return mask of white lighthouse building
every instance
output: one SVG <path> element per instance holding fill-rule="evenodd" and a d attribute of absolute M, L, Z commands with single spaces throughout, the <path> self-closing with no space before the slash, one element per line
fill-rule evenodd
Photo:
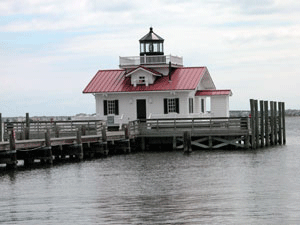
<path fill-rule="evenodd" d="M 217 90 L 208 70 L 206 67 L 183 67 L 183 57 L 168 55 L 164 55 L 164 39 L 154 33 L 152 26 L 149 32 L 139 40 L 140 48 L 140 52 L 139 56 L 119 57 L 119 69 L 99 70 L 86 87 L 83 92 L 93 94 L 96 101 L 96 111 L 97 119 L 112 120 L 114 124 L 120 125 L 129 121 L 138 119 L 142 121 L 151 118 L 174 118 L 213 117 L 229 117 L 229 98 L 232 94 L 231 90 Z M 209 112 L 208 110 L 208 104 L 210 107 Z"/>

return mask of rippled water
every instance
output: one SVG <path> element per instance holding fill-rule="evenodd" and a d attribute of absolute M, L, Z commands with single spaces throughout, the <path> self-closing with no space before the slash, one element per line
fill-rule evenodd
<path fill-rule="evenodd" d="M 189 155 L 185 155 L 181 152 L 147 152 L 116 156 L 77 163 L 61 164 L 46 168 L 20 169 L 14 172 L 0 172 L 0 224 L 174 224 L 300 224 L 300 175 L 299 171 L 300 157 L 300 143 L 299 139 L 300 125 L 300 118 L 287 118 L 287 145 L 247 151 L 195 151 Z"/>

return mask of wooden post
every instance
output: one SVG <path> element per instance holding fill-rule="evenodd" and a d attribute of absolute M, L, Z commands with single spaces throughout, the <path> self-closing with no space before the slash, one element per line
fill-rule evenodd
<path fill-rule="evenodd" d="M 141 140 L 141 150 L 144 151 L 145 151 L 146 147 L 146 142 L 145 137 L 142 137 Z"/>
<path fill-rule="evenodd" d="M 208 139 L 209 144 L 207 145 L 209 145 L 209 149 L 212 150 L 213 147 L 212 136 L 209 136 Z"/>
<path fill-rule="evenodd" d="M 278 130 L 277 125 L 278 127 L 278 122 L 277 107 L 277 102 L 272 103 L 274 104 L 274 144 L 277 145 L 278 137 Z"/>
<path fill-rule="evenodd" d="M 106 131 L 106 127 L 104 124 L 101 131 L 102 133 L 102 140 L 103 142 L 107 142 L 107 136 Z"/>
<path fill-rule="evenodd" d="M 270 108 L 271 112 L 270 117 L 270 129 L 271 127 L 270 136 L 270 145 L 274 145 L 274 104 L 272 100 L 270 103 Z"/>
<path fill-rule="evenodd" d="M 3 126 L 2 119 L 2 113 L 0 113 L 0 142 L 4 141 L 3 140 L 3 129 L 2 124 Z"/>
<path fill-rule="evenodd" d="M 256 135 L 255 139 L 255 143 L 257 149 L 259 145 L 259 123 L 258 108 L 258 100 L 254 100 L 255 112 L 255 137 Z"/>
<path fill-rule="evenodd" d="M 285 123 L 285 104 L 286 103 L 282 102 L 282 122 L 283 136 L 283 143 L 285 146 L 286 142 L 286 138 Z"/>
<path fill-rule="evenodd" d="M 129 125 L 125 125 L 124 127 L 124 131 L 125 139 L 130 139 L 129 129 Z"/>
<path fill-rule="evenodd" d="M 79 149 L 79 153 L 77 155 L 78 159 L 81 160 L 83 159 L 83 148 L 81 134 L 81 129 L 78 129 L 77 132 L 77 139 L 76 139 Z"/>
<path fill-rule="evenodd" d="M 260 132 L 261 144 L 261 148 L 263 148 L 265 144 L 263 143 L 265 143 L 264 140 L 265 137 L 264 130 L 265 132 L 264 127 L 265 129 L 264 124 L 264 101 L 262 100 L 260 100 Z"/>
<path fill-rule="evenodd" d="M 244 148 L 249 149 L 249 140 L 250 142 L 249 138 L 250 139 L 249 135 L 247 135 L 243 138 L 245 138 L 244 143 Z"/>
<path fill-rule="evenodd" d="M 131 152 L 130 140 L 129 125 L 130 124 L 126 124 L 124 127 L 124 132 L 125 138 L 127 141 L 127 146 L 125 146 L 125 153 L 127 149 L 128 154 L 130 152 Z"/>
<path fill-rule="evenodd" d="M 85 136 L 86 134 L 86 126 L 84 125 L 82 126 L 81 127 L 81 132 L 82 136 Z M 89 122 L 88 124 L 88 131 L 89 129 Z"/>
<path fill-rule="evenodd" d="M 29 140 L 30 130 L 29 132 L 30 128 L 30 124 L 29 113 L 26 113 L 26 119 L 25 134 L 25 139 L 28 140 Z"/>
<path fill-rule="evenodd" d="M 177 149 L 177 145 L 176 136 L 173 136 L 173 138 L 172 142 L 173 146 L 172 145 L 173 150 L 176 150 Z"/>
<path fill-rule="evenodd" d="M 282 112 L 282 106 L 281 102 L 278 102 L 278 142 L 281 146 L 282 144 L 282 114 L 281 116 Z"/>
<path fill-rule="evenodd" d="M 7 162 L 6 167 L 10 169 L 15 169 L 17 166 L 17 160 L 16 151 L 15 132 L 13 126 L 11 129 L 10 127 L 9 134 L 10 151 L 10 160 L 11 161 Z"/>
<path fill-rule="evenodd" d="M 191 146 L 191 133 L 189 131 L 185 131 L 183 134 L 184 151 L 184 153 L 190 153 L 192 151 Z"/>
<path fill-rule="evenodd" d="M 59 134 L 60 136 L 59 131 L 59 127 L 56 123 L 55 121 L 54 123 L 54 127 L 55 137 L 58 138 L 59 138 Z"/>
<path fill-rule="evenodd" d="M 254 108 L 255 108 L 254 104 L 254 100 L 252 99 L 250 99 L 250 108 L 251 112 L 250 116 L 251 116 L 250 120 L 251 132 L 251 145 L 252 149 L 255 149 L 256 148 L 255 139 L 255 112 Z"/>
<path fill-rule="evenodd" d="M 51 143 L 51 136 L 50 129 L 47 129 L 45 133 L 45 142 L 46 150 L 45 148 L 46 154 L 48 158 L 46 161 L 47 163 L 52 164 L 53 162 L 52 150 Z"/>
<path fill-rule="evenodd" d="M 265 132 L 265 145 L 268 146 L 269 146 L 270 139 L 269 132 L 269 116 L 268 105 L 268 101 L 264 101 L 264 122 L 265 128 L 264 126 Z"/>

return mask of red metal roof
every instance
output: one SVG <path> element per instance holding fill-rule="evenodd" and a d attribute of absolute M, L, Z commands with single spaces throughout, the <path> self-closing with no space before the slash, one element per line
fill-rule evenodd
<path fill-rule="evenodd" d="M 83 93 L 96 93 L 119 92 L 131 92 L 154 91 L 160 91 L 183 90 L 194 90 L 197 86 L 207 70 L 207 67 L 184 67 L 182 68 L 178 68 L 174 70 L 171 76 L 171 82 L 169 82 L 169 76 L 158 77 L 153 84 L 149 84 L 149 86 L 141 85 L 137 85 L 135 88 L 131 83 L 131 78 L 125 76 L 125 70 L 99 70 L 84 90 Z"/>
<path fill-rule="evenodd" d="M 195 95 L 196 96 L 207 96 L 222 95 L 232 95 L 232 94 L 231 90 L 199 90 L 201 91 L 197 91 Z"/>

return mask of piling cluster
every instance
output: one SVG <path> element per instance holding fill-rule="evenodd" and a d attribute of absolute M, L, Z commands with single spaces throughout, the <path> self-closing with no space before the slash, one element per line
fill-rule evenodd
<path fill-rule="evenodd" d="M 279 145 L 286 144 L 285 119 L 285 103 L 283 102 L 267 101 L 250 99 L 250 107 L 251 111 L 250 118 L 251 136 L 250 134 L 251 139 L 251 143 L 252 149 L 256 149 L 256 148 L 281 144 Z M 260 106 L 258 110 L 258 108 L 258 101 Z"/>

